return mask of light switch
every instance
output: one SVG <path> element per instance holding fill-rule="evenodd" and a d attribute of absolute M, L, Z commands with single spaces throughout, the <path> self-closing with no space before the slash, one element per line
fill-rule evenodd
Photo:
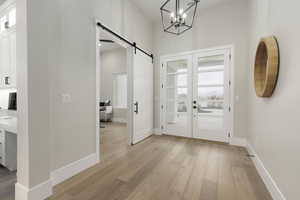
<path fill-rule="evenodd" d="M 241 97 L 237 96 L 235 98 L 236 102 L 239 102 L 240 98 Z"/>
<path fill-rule="evenodd" d="M 69 94 L 63 94 L 61 95 L 62 99 L 62 103 L 70 103 L 71 101 L 71 95 Z"/>

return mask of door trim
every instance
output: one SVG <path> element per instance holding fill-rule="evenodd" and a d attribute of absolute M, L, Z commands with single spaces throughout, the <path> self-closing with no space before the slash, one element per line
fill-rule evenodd
<path fill-rule="evenodd" d="M 165 83 L 165 78 L 164 74 L 163 67 L 162 68 L 164 61 L 170 59 L 174 59 L 192 54 L 200 54 L 205 52 L 223 50 L 229 50 L 230 52 L 230 61 L 229 59 L 230 70 L 229 75 L 230 73 L 230 86 L 229 103 L 231 111 L 230 111 L 229 115 L 228 130 L 229 130 L 228 137 L 229 137 L 228 142 L 230 145 L 233 141 L 234 135 L 235 135 L 234 131 L 235 103 L 235 62 L 235 54 L 234 50 L 235 50 L 233 43 L 232 45 L 220 46 L 202 49 L 171 54 L 160 56 L 160 89 L 160 97 L 159 101 L 160 115 L 160 120 L 159 129 L 163 135 L 164 134 L 165 134 L 164 128 L 165 124 L 164 119 L 164 110 L 162 109 L 164 105 L 164 97 L 163 99 L 164 91 L 162 87 L 161 88 L 162 83 Z"/>

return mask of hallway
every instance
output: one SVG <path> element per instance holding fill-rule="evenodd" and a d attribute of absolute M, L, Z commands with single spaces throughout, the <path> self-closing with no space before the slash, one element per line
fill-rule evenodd
<path fill-rule="evenodd" d="M 101 150 L 103 151 L 101 163 L 91 168 L 55 187 L 54 194 L 49 200 L 118 200 L 163 200 L 167 199 L 206 200 L 271 200 L 270 196 L 258 174 L 251 160 L 247 157 L 247 153 L 245 149 L 238 147 L 229 146 L 224 144 L 190 139 L 166 136 L 154 136 L 134 146 L 127 146 L 127 136 L 123 134 L 126 126 L 119 124 L 107 124 L 101 135 Z"/>

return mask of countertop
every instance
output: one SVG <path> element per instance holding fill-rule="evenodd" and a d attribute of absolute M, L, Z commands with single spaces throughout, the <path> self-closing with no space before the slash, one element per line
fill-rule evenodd
<path fill-rule="evenodd" d="M 11 116 L 1 116 L 0 119 L 0 129 L 3 129 L 7 132 L 14 133 L 12 134 L 17 134 L 17 117 Z"/>

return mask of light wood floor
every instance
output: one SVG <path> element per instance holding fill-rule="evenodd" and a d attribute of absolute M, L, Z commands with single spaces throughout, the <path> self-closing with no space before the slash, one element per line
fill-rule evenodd
<path fill-rule="evenodd" d="M 165 136 L 154 136 L 134 146 L 128 147 L 127 142 L 126 127 L 119 124 L 110 124 L 104 129 L 100 129 L 104 132 L 101 136 L 101 153 L 102 159 L 101 163 L 91 168 L 55 187 L 53 196 L 49 200 L 272 200 L 257 172 L 252 162 L 247 156 L 245 149 L 222 144 L 197 140 Z"/>
<path fill-rule="evenodd" d="M 16 172 L 11 172 L 7 169 L 1 166 L 0 167 L 0 200 L 14 200 L 14 188 L 16 181 Z"/>

